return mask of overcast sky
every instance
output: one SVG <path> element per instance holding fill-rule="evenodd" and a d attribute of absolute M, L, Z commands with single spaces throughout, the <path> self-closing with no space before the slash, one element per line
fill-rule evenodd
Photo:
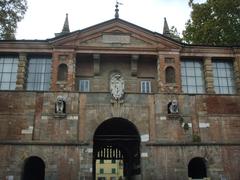
<path fill-rule="evenodd" d="M 28 9 L 22 21 L 18 25 L 16 36 L 17 39 L 42 39 L 53 38 L 55 33 L 59 33 L 62 29 L 66 13 L 68 13 L 70 31 L 79 30 L 114 18 L 116 0 L 28 0 Z M 119 5 L 119 12 L 120 18 L 147 29 L 161 33 L 163 28 L 164 18 L 166 16 L 170 28 L 172 26 L 177 27 L 178 32 L 182 32 L 184 30 L 185 24 L 190 17 L 191 10 L 188 6 L 188 0 L 119 0 L 123 5 Z M 207 0 L 194 0 L 200 2 L 204 2 Z"/>

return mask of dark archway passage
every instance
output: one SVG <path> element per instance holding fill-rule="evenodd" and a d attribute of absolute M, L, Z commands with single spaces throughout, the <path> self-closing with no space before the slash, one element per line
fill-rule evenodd
<path fill-rule="evenodd" d="M 138 131 L 135 125 L 131 121 L 121 118 L 112 118 L 105 121 L 96 129 L 93 140 L 94 143 L 93 148 L 93 175 L 96 180 L 96 160 L 123 160 L 123 174 L 125 178 L 129 180 L 136 175 L 140 174 L 141 169 L 140 168 L 140 136 Z"/>
<path fill-rule="evenodd" d="M 42 159 L 36 156 L 34 156 L 27 158 L 25 161 L 24 167 L 23 171 L 22 180 L 44 180 L 45 174 L 45 165 Z"/>
<path fill-rule="evenodd" d="M 193 179 L 201 179 L 207 177 L 206 164 L 204 159 L 200 157 L 195 157 L 197 158 L 194 158 L 189 162 L 188 167 L 188 177 L 191 177 Z"/>

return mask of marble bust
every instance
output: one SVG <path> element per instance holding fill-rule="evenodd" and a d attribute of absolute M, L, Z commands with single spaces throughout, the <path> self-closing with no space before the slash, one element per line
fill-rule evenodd
<path fill-rule="evenodd" d="M 173 100 L 169 103 L 168 108 L 168 112 L 172 114 L 174 113 L 178 113 L 179 111 L 178 103 L 177 100 Z"/>
<path fill-rule="evenodd" d="M 66 103 L 63 96 L 58 96 L 55 103 L 55 113 L 59 114 L 63 114 L 66 113 Z"/>

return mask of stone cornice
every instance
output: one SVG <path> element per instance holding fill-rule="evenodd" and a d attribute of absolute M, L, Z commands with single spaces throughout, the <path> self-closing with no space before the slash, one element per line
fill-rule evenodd
<path fill-rule="evenodd" d="M 88 142 L 57 142 L 41 141 L 0 141 L 0 145 L 14 145 L 27 146 L 31 145 L 36 146 L 87 146 L 91 144 Z"/>
<path fill-rule="evenodd" d="M 148 142 L 150 143 L 146 143 L 146 146 L 240 146 L 240 142 L 194 142 L 196 143 L 192 142 L 184 142 L 180 143 L 182 142 L 177 143 L 167 142 Z"/>

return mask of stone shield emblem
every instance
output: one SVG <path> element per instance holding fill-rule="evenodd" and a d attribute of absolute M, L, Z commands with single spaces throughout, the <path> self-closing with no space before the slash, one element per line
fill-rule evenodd
<path fill-rule="evenodd" d="M 122 76 L 120 75 L 122 74 L 116 73 L 118 74 L 114 74 L 111 76 L 110 83 L 110 91 L 113 98 L 118 101 L 119 100 L 123 98 L 124 92 L 124 81 Z"/>

